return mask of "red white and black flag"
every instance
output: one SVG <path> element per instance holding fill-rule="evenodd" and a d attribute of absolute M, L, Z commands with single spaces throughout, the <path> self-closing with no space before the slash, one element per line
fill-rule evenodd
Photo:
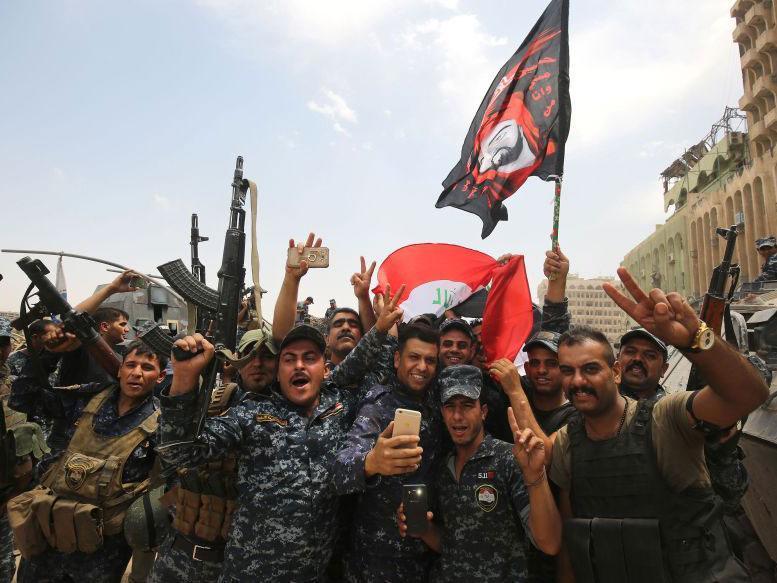
<path fill-rule="evenodd" d="M 502 202 L 516 192 L 529 176 L 536 176 L 544 180 L 563 174 L 564 148 L 569 129 L 571 110 L 569 91 L 568 0 L 552 0 L 532 30 L 516 52 L 501 69 L 492 83 L 473 120 L 462 148 L 461 159 L 443 182 L 444 190 L 436 204 L 437 208 L 452 206 L 478 215 L 483 222 L 482 239 L 490 235 L 499 220 L 507 220 L 507 211 Z"/>

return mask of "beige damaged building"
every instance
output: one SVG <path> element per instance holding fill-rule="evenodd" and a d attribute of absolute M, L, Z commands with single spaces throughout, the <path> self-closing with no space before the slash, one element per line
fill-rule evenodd
<path fill-rule="evenodd" d="M 572 325 L 587 325 L 595 328 L 603 332 L 613 345 L 617 344 L 620 338 L 629 327 L 630 320 L 625 314 L 606 294 L 601 287 L 604 282 L 612 283 L 618 290 L 623 291 L 621 282 L 611 277 L 602 277 L 590 279 L 581 278 L 574 274 L 569 274 L 567 281 L 566 292 L 569 302 L 569 311 L 572 317 Z M 544 280 L 538 286 L 537 297 L 544 298 L 547 291 L 548 281 Z"/>
<path fill-rule="evenodd" d="M 716 228 L 737 224 L 740 232 L 735 259 L 741 266 L 741 281 L 751 281 L 760 271 L 760 259 L 755 250 L 754 240 L 768 234 L 777 234 L 777 54 L 777 8 L 774 3 L 739 0 L 730 11 L 736 22 L 733 37 L 739 48 L 745 92 L 738 104 L 743 113 L 729 107 L 706 137 L 687 150 L 662 173 L 664 210 L 673 212 L 663 225 L 656 225 L 655 231 L 626 255 L 622 262 L 644 287 L 658 286 L 698 299 L 706 290 L 712 270 L 721 259 L 724 248 L 723 240 L 714 234 Z"/>

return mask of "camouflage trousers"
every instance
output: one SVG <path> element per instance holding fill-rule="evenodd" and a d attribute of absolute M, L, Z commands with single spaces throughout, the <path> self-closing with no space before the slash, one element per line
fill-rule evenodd
<path fill-rule="evenodd" d="M 430 564 L 430 554 L 415 558 L 407 557 L 384 557 L 366 553 L 358 556 L 354 553 L 349 553 L 346 558 L 345 565 L 345 578 L 348 583 L 427 583 Z"/>
<path fill-rule="evenodd" d="M 18 583 L 60 583 L 73 581 L 79 583 L 120 583 L 131 556 L 132 552 L 122 534 L 105 537 L 103 545 L 97 552 L 87 554 L 78 551 L 68 554 L 51 549 L 29 560 L 24 559 L 21 561 L 17 578 Z"/>
<path fill-rule="evenodd" d="M 175 531 L 172 532 L 160 546 L 148 583 L 210 583 L 218 581 L 222 568 L 222 563 L 195 560 L 189 555 L 180 549 L 172 548 L 172 544 L 175 537 Z"/>
<path fill-rule="evenodd" d="M 13 535 L 8 520 L 7 515 L 3 515 L 0 519 L 0 583 L 10 583 L 13 579 L 16 570 L 15 559 L 13 551 Z"/>

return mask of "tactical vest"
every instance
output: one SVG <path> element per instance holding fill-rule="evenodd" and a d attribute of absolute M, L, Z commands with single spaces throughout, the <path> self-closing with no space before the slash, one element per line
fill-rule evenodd
<path fill-rule="evenodd" d="M 628 583 L 708 583 L 722 581 L 733 583 L 749 581 L 743 567 L 733 556 L 722 528 L 722 505 L 710 487 L 690 488 L 677 494 L 668 487 L 659 471 L 652 443 L 652 420 L 653 400 L 642 400 L 637 405 L 635 416 L 628 430 L 609 440 L 592 442 L 586 435 L 582 417 L 575 418 L 568 424 L 571 458 L 571 501 L 574 518 L 565 524 L 564 535 L 578 583 L 607 583 L 613 581 Z"/>
<path fill-rule="evenodd" d="M 159 412 L 155 411 L 139 425 L 123 435 L 109 437 L 96 434 L 93 428 L 93 418 L 113 392 L 103 391 L 92 398 L 84 409 L 78 421 L 76 430 L 67 448 L 58 461 L 41 477 L 41 485 L 50 488 L 56 495 L 94 504 L 103 509 L 104 535 L 121 533 L 124 513 L 131 502 L 148 487 L 149 479 L 140 482 L 124 484 L 122 480 L 124 466 L 134 450 L 157 431 Z"/>
<path fill-rule="evenodd" d="M 227 538 L 233 513 L 236 507 L 237 494 L 236 485 L 237 477 L 236 454 L 230 454 L 224 458 L 192 469 L 182 469 L 178 471 L 180 483 L 161 499 L 164 504 L 175 504 L 175 514 L 172 527 L 185 536 L 195 536 L 203 541 L 224 543 Z M 208 411 L 208 416 L 219 416 L 227 410 L 230 399 L 238 385 L 228 384 L 214 389 Z"/>
<path fill-rule="evenodd" d="M 104 536 L 117 534 L 122 531 L 124 516 L 129 505 L 148 488 L 149 479 L 134 483 L 122 483 L 124 466 L 134 450 L 157 431 L 159 413 L 155 410 L 141 424 L 122 435 L 109 437 L 96 434 L 93 428 L 94 416 L 116 389 L 104 391 L 94 396 L 85 407 L 78 421 L 76 430 L 66 450 L 59 459 L 41 478 L 41 486 L 11 499 L 8 504 L 8 516 L 17 546 L 26 559 L 53 548 L 65 553 L 77 551 L 92 553 L 102 546 Z"/>

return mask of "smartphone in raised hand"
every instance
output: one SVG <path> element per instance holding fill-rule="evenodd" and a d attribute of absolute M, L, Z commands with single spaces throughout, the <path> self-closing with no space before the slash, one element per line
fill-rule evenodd
<path fill-rule="evenodd" d="M 394 425 L 392 437 L 404 435 L 420 436 L 421 417 L 421 413 L 418 411 L 400 408 L 395 411 Z"/>
<path fill-rule="evenodd" d="M 303 260 L 307 262 L 309 268 L 327 268 L 329 265 L 329 248 L 325 247 L 304 247 L 301 252 L 297 247 L 292 247 L 288 249 L 287 266 L 292 267 L 299 267 L 301 261 Z"/>

